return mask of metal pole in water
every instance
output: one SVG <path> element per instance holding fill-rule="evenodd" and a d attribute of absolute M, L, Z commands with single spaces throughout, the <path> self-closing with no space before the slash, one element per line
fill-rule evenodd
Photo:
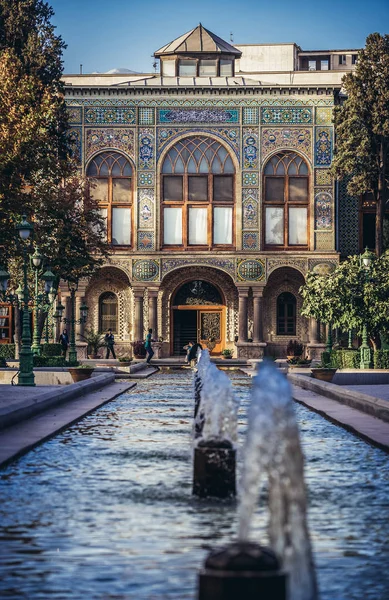
<path fill-rule="evenodd" d="M 236 457 L 236 451 L 228 440 L 203 440 L 199 442 L 194 451 L 193 494 L 203 498 L 207 497 L 228 498 L 236 495 L 236 479 L 235 475 Z"/>

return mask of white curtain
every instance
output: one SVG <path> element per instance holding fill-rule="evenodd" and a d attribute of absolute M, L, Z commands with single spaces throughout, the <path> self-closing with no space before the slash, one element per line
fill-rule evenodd
<path fill-rule="evenodd" d="M 207 208 L 189 208 L 189 244 L 193 245 L 197 244 L 202 245 L 207 244 Z"/>
<path fill-rule="evenodd" d="M 284 209 L 277 207 L 266 207 L 266 215 L 265 238 L 265 243 L 275 245 L 284 245 Z"/>
<path fill-rule="evenodd" d="M 232 244 L 232 207 L 215 207 L 214 210 L 213 240 L 213 244 Z"/>
<path fill-rule="evenodd" d="M 182 208 L 164 208 L 164 243 L 171 245 L 182 244 Z"/>
<path fill-rule="evenodd" d="M 112 244 L 117 245 L 131 245 L 131 208 L 113 208 L 112 213 Z"/>
<path fill-rule="evenodd" d="M 289 207 L 289 245 L 307 245 L 307 208 L 303 208 Z"/>

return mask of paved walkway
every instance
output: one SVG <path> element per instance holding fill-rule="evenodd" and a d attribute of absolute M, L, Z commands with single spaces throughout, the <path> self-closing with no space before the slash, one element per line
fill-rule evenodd
<path fill-rule="evenodd" d="M 367 394 L 374 397 L 389 401 L 389 384 L 377 385 L 372 385 L 366 384 L 368 385 L 354 385 L 340 386 L 351 390 L 361 393 Z"/>

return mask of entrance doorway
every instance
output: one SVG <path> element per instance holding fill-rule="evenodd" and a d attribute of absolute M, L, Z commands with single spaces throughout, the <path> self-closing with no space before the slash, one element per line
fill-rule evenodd
<path fill-rule="evenodd" d="M 172 321 L 173 326 L 171 351 L 174 356 L 185 355 L 184 346 L 190 341 L 198 342 L 205 348 L 209 342 L 214 346 L 211 352 L 212 356 L 220 354 L 224 346 L 225 312 L 224 301 L 219 290 L 208 282 L 197 280 L 186 283 L 178 290 L 173 299 L 172 306 Z"/>

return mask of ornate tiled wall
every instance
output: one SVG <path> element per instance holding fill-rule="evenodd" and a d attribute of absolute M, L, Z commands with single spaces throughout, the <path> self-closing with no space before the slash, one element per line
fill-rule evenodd
<path fill-rule="evenodd" d="M 339 237 L 339 250 L 342 257 L 345 257 L 359 252 L 359 200 L 357 197 L 349 195 L 347 191 L 347 181 L 344 180 L 339 183 L 339 192 L 338 209 L 339 213 L 338 217 Z"/>

